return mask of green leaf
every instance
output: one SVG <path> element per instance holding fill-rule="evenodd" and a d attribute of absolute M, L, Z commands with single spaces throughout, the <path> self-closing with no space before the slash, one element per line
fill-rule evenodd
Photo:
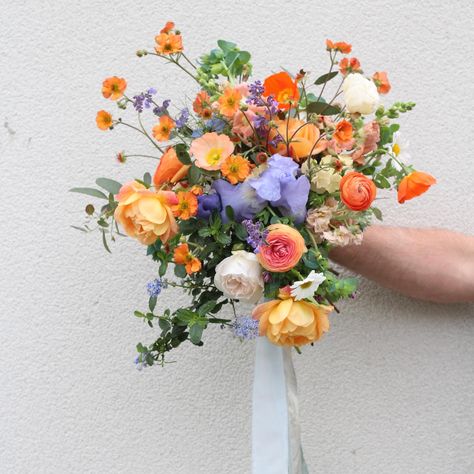
<path fill-rule="evenodd" d="M 240 51 L 239 54 L 239 61 L 243 64 L 245 64 L 249 62 L 251 58 L 251 54 L 249 52 L 245 51 Z"/>
<path fill-rule="evenodd" d="M 176 154 L 180 162 L 186 165 L 191 165 L 192 162 L 189 154 L 187 149 L 187 145 L 184 144 L 184 143 L 180 143 L 175 146 L 175 148 Z"/>
<path fill-rule="evenodd" d="M 88 232 L 86 228 L 85 230 L 85 228 L 73 225 L 69 226 L 75 229 L 86 233 Z"/>
<path fill-rule="evenodd" d="M 318 102 L 312 102 L 308 104 L 307 109 L 307 113 L 313 113 L 321 115 L 334 115 L 340 113 L 341 111 L 340 107 L 332 105 L 320 101 Z"/>
<path fill-rule="evenodd" d="M 156 306 L 157 301 L 157 297 L 155 296 L 149 298 L 149 308 L 151 312 L 153 312 Z"/>
<path fill-rule="evenodd" d="M 246 241 L 248 234 L 245 228 L 242 224 L 238 223 L 239 224 L 236 224 L 234 228 L 234 232 L 238 239 L 242 241 Z"/>
<path fill-rule="evenodd" d="M 164 276 L 167 270 L 168 262 L 166 261 L 162 261 L 159 267 L 159 276 L 162 277 Z"/>
<path fill-rule="evenodd" d="M 143 177 L 143 181 L 149 188 L 151 185 L 151 180 L 152 182 L 151 174 L 148 172 L 146 172 Z"/>
<path fill-rule="evenodd" d="M 213 300 L 209 301 L 208 301 L 199 307 L 198 310 L 197 309 L 199 315 L 204 316 L 208 313 L 212 311 L 216 305 L 217 302 Z"/>
<path fill-rule="evenodd" d="M 142 312 L 138 311 L 134 311 L 134 316 L 138 317 L 139 318 L 144 318 L 145 316 Z"/>
<path fill-rule="evenodd" d="M 118 194 L 122 186 L 121 183 L 118 182 L 114 180 L 106 178 L 99 178 L 96 180 L 96 184 L 102 188 L 106 190 L 113 195 Z"/>
<path fill-rule="evenodd" d="M 391 187 L 390 183 L 383 175 L 379 173 L 374 178 L 374 183 L 380 188 L 387 189 Z"/>
<path fill-rule="evenodd" d="M 235 47 L 236 49 L 236 43 L 231 42 L 224 40 L 218 40 L 217 43 L 219 47 L 220 48 L 225 52 L 227 52 L 233 50 Z"/>
<path fill-rule="evenodd" d="M 234 221 L 235 217 L 234 209 L 229 205 L 227 205 L 225 209 L 226 214 L 230 221 Z"/>
<path fill-rule="evenodd" d="M 176 264 L 174 270 L 175 275 L 179 278 L 185 278 L 187 273 L 186 272 L 185 266 Z"/>
<path fill-rule="evenodd" d="M 321 75 L 322 76 L 318 77 L 314 83 L 316 85 L 320 85 L 330 81 L 332 79 L 338 75 L 338 71 L 334 71 L 329 73 Z"/>
<path fill-rule="evenodd" d="M 161 318 L 160 318 L 158 323 L 160 328 L 163 332 L 167 332 L 170 330 L 171 326 L 170 322 L 165 319 Z"/>
<path fill-rule="evenodd" d="M 190 168 L 188 172 L 188 178 L 189 182 L 193 185 L 199 183 L 200 177 L 201 179 L 201 173 L 202 175 L 200 168 L 193 164 Z"/>
<path fill-rule="evenodd" d="M 73 188 L 68 191 L 72 192 L 79 193 L 102 199 L 108 200 L 108 197 L 101 191 L 94 188 L 82 187 L 76 187 L 78 188 Z"/>
<path fill-rule="evenodd" d="M 105 248 L 107 252 L 111 253 L 111 251 L 109 247 L 107 242 L 105 230 L 102 230 L 102 240 L 104 247 Z"/>
<path fill-rule="evenodd" d="M 375 207 L 372 207 L 371 209 L 374 215 L 378 220 L 383 221 L 383 218 L 381 210 Z"/>
<path fill-rule="evenodd" d="M 197 345 L 201 342 L 202 334 L 204 329 L 201 325 L 197 324 L 195 324 L 190 327 L 189 336 L 190 339 L 193 344 Z"/>

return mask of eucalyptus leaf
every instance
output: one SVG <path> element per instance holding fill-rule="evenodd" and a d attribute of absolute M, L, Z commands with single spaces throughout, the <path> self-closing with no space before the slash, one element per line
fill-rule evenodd
<path fill-rule="evenodd" d="M 102 199 L 108 200 L 108 197 L 101 191 L 94 188 L 82 187 L 78 187 L 68 190 L 71 192 L 79 193 L 83 194 Z"/>
<path fill-rule="evenodd" d="M 96 184 L 102 188 L 106 190 L 113 195 L 118 194 L 122 186 L 122 184 L 114 180 L 107 178 L 99 178 L 96 180 Z"/>
<path fill-rule="evenodd" d="M 151 185 L 152 177 L 151 179 L 151 174 L 148 172 L 146 172 L 143 177 L 143 182 L 146 183 L 147 187 L 150 187 Z"/>
<path fill-rule="evenodd" d="M 324 74 L 317 78 L 315 82 L 313 83 L 316 85 L 320 85 L 325 83 L 329 81 L 338 75 L 338 71 L 334 71 L 329 73 Z"/>
<path fill-rule="evenodd" d="M 324 102 L 319 101 L 317 102 L 312 102 L 308 104 L 306 110 L 308 114 L 313 113 L 321 115 L 334 115 L 340 113 L 341 111 L 340 107 L 334 105 L 328 104 Z"/>
<path fill-rule="evenodd" d="M 195 324 L 190 327 L 189 336 L 190 339 L 192 343 L 196 345 L 200 343 L 201 341 L 203 330 L 204 329 L 201 325 L 197 324 Z"/>

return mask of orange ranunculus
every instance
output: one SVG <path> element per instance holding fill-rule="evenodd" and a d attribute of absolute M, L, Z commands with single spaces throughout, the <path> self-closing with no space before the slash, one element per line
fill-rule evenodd
<path fill-rule="evenodd" d="M 374 182 L 361 173 L 357 172 L 349 172 L 343 176 L 339 184 L 341 199 L 350 210 L 361 211 L 368 209 L 371 205 L 376 196 L 377 190 Z"/>
<path fill-rule="evenodd" d="M 169 140 L 171 132 L 176 127 L 175 123 L 173 119 L 167 115 L 162 115 L 159 120 L 159 123 L 153 127 L 152 132 L 154 137 L 159 141 L 165 141 Z"/>
<path fill-rule="evenodd" d="M 432 176 L 424 172 L 414 171 L 402 179 L 398 187 L 398 203 L 404 203 L 404 202 L 420 195 L 427 191 L 432 185 L 436 184 L 436 179 Z"/>
<path fill-rule="evenodd" d="M 155 37 L 156 47 L 155 45 L 155 50 L 158 54 L 167 55 L 177 53 L 183 51 L 182 38 L 180 34 L 168 33 L 161 33 Z"/>
<path fill-rule="evenodd" d="M 290 156 L 296 161 L 300 161 L 309 156 L 310 153 L 314 155 L 319 153 L 325 149 L 327 145 L 327 141 L 320 138 L 320 130 L 313 124 L 304 122 L 295 118 L 291 118 L 284 120 L 276 120 L 277 129 L 271 128 L 269 135 L 269 142 L 276 138 L 275 137 L 280 136 L 283 140 L 278 143 L 276 147 L 272 146 L 269 147 L 272 153 L 278 153 L 284 156 Z"/>
<path fill-rule="evenodd" d="M 175 23 L 171 21 L 168 21 L 165 25 L 160 31 L 160 33 L 164 33 L 168 34 L 170 31 L 174 29 L 175 25 Z"/>
<path fill-rule="evenodd" d="M 201 90 L 197 95 L 193 103 L 193 109 L 197 114 L 206 119 L 210 118 L 212 114 L 211 103 L 209 94 L 205 91 Z"/>
<path fill-rule="evenodd" d="M 218 102 L 219 106 L 219 110 L 221 114 L 227 117 L 233 117 L 235 113 L 239 110 L 240 104 L 242 97 L 241 93 L 236 89 L 229 86 L 224 88 L 223 94 L 219 97 Z"/>
<path fill-rule="evenodd" d="M 282 346 L 302 346 L 318 340 L 323 334 L 329 330 L 329 321 L 328 316 L 334 307 L 311 303 L 303 300 L 299 301 L 295 301 L 290 295 L 288 291 L 280 291 L 279 298 L 259 305 L 253 310 L 252 315 L 254 319 L 259 320 L 259 332 L 261 336 L 266 336 L 274 344 Z"/>
<path fill-rule="evenodd" d="M 164 243 L 178 232 L 178 227 L 172 212 L 171 208 L 177 201 L 176 195 L 170 191 L 162 191 L 156 192 L 149 189 L 136 181 L 132 181 L 122 186 L 116 198 L 118 205 L 115 211 L 115 218 L 122 226 L 128 235 L 139 240 L 142 244 L 149 245 L 154 243 L 158 238 Z"/>
<path fill-rule="evenodd" d="M 326 43 L 327 50 L 335 50 L 340 52 L 344 54 L 348 54 L 351 52 L 352 48 L 351 44 L 350 44 L 343 42 L 334 42 L 328 39 L 327 38 Z"/>
<path fill-rule="evenodd" d="M 104 130 L 110 129 L 111 126 L 112 128 L 113 122 L 112 115 L 108 112 L 104 110 L 100 110 L 97 114 L 96 119 L 96 123 L 99 129 Z"/>
<path fill-rule="evenodd" d="M 124 78 L 120 78 L 116 76 L 107 78 L 103 81 L 102 88 L 102 93 L 105 98 L 109 98 L 114 101 L 119 99 L 123 96 L 125 89 L 126 91 L 127 83 Z"/>
<path fill-rule="evenodd" d="M 265 240 L 265 244 L 261 245 L 257 257 L 262 267 L 271 272 L 286 272 L 296 266 L 302 256 L 307 250 L 303 237 L 296 229 L 284 224 L 273 224 L 267 227 L 268 234 Z"/>
<path fill-rule="evenodd" d="M 387 73 L 385 72 L 375 72 L 372 78 L 376 86 L 379 93 L 382 94 L 387 94 L 391 89 L 391 85 L 388 79 Z"/>
<path fill-rule="evenodd" d="M 299 98 L 299 93 L 297 83 L 297 81 L 293 80 L 287 72 L 279 72 L 266 78 L 263 85 L 264 89 L 263 97 L 273 96 L 279 104 L 278 107 L 283 110 L 289 109 L 291 105 L 297 102 Z"/>
<path fill-rule="evenodd" d="M 177 193 L 178 203 L 173 206 L 172 209 L 174 216 L 179 218 L 183 220 L 187 220 L 196 215 L 198 208 L 198 200 L 196 196 L 193 192 L 189 191 L 181 191 Z"/>
<path fill-rule="evenodd" d="M 250 164 L 246 159 L 239 155 L 231 155 L 225 159 L 221 166 L 221 172 L 224 177 L 232 184 L 236 184 L 245 180 L 250 172 Z"/>
<path fill-rule="evenodd" d="M 353 57 L 354 58 L 343 58 L 339 63 L 339 67 L 341 74 L 346 75 L 350 73 L 362 72 L 361 68 L 361 64 L 357 58 Z"/>
<path fill-rule="evenodd" d="M 340 120 L 336 125 L 334 133 L 333 132 L 333 137 L 339 145 L 343 144 L 351 140 L 353 136 L 353 128 L 351 123 L 346 120 Z"/>
<path fill-rule="evenodd" d="M 167 182 L 174 184 L 185 178 L 191 165 L 185 165 L 179 160 L 173 147 L 169 147 L 164 154 L 163 154 L 157 167 L 153 179 L 154 186 L 160 186 Z"/>
<path fill-rule="evenodd" d="M 190 252 L 189 247 L 187 243 L 183 243 L 176 247 L 174 251 L 174 262 L 180 265 L 184 265 L 186 270 L 187 274 L 191 274 L 197 272 L 201 269 L 202 265 L 201 261 Z"/>

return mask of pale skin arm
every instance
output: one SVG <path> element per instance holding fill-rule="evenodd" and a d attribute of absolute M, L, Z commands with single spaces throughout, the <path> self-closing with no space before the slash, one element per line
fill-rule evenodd
<path fill-rule="evenodd" d="M 361 245 L 335 248 L 330 252 L 330 258 L 345 267 L 388 288 L 414 298 L 441 303 L 474 302 L 474 237 L 440 229 L 423 229 L 377 226 L 371 226 L 364 231 L 364 238 Z"/>

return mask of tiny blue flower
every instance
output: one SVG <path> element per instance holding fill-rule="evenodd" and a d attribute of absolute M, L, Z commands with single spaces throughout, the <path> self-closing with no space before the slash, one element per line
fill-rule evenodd
<path fill-rule="evenodd" d="M 250 340 L 255 339 L 258 335 L 258 331 L 259 321 L 254 319 L 250 316 L 238 316 L 231 327 L 234 336 L 239 338 L 243 340 Z"/>
<path fill-rule="evenodd" d="M 161 293 L 162 289 L 166 288 L 167 286 L 166 282 L 163 280 L 158 278 L 156 279 L 151 281 L 147 283 L 146 287 L 150 297 L 156 297 Z"/>

